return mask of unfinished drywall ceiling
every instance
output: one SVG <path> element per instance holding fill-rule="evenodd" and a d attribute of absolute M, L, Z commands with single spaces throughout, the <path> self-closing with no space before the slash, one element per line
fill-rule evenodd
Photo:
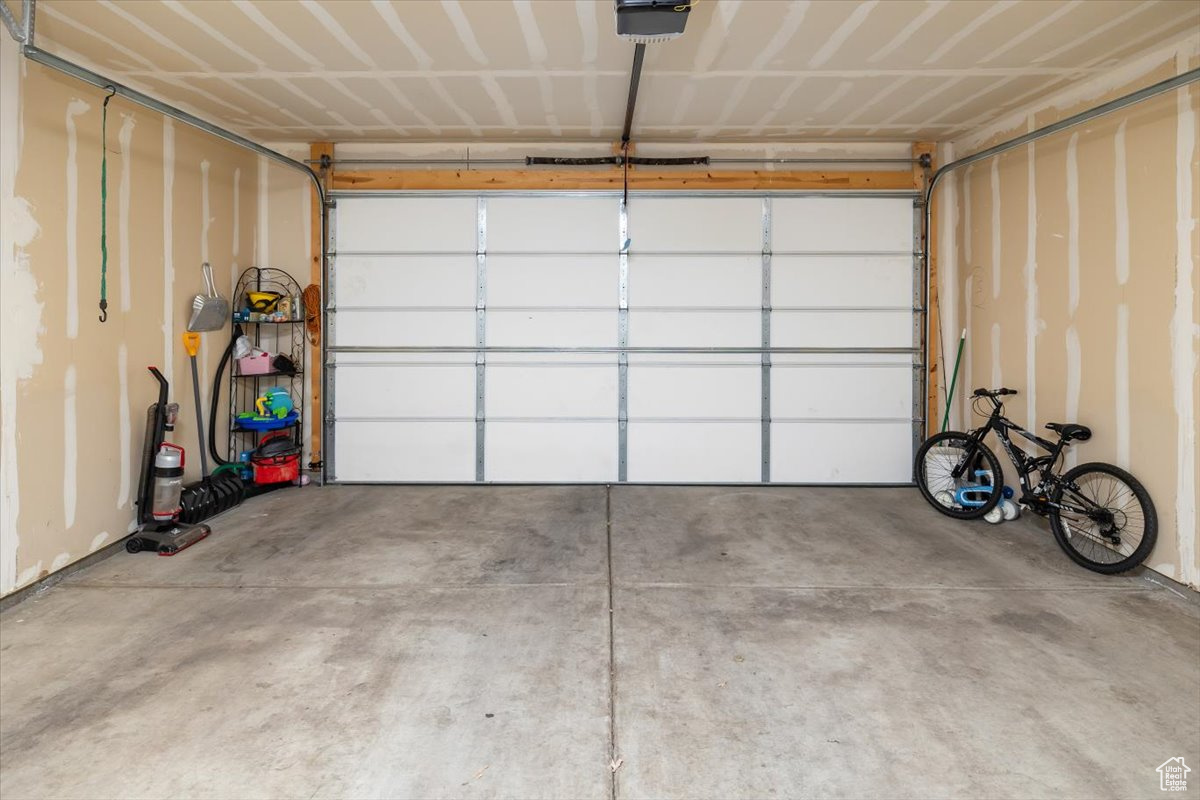
<path fill-rule="evenodd" d="M 633 46 L 616 38 L 611 0 L 338 0 L 187 2 L 41 0 L 38 44 L 260 140 L 614 139 L 619 137 Z M 796 138 L 944 140 L 984 125 L 1011 108 L 1200 26 L 1200 4 L 1189 0 L 1004 0 L 997 2 L 706 0 L 697 4 L 682 39 L 649 47 L 635 129 L 639 140 L 730 140 Z"/>

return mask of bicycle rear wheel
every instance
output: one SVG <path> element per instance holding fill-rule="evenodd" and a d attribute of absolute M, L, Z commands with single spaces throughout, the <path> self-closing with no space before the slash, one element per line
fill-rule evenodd
<path fill-rule="evenodd" d="M 924 498 L 939 512 L 958 519 L 977 519 L 989 511 L 1001 500 L 1003 479 L 1000 463 L 995 454 L 984 444 L 973 441 L 966 433 L 947 431 L 932 436 L 921 445 L 914 460 L 915 480 Z"/>
<path fill-rule="evenodd" d="M 1051 501 L 1072 507 L 1068 509 L 1053 508 L 1049 516 L 1052 530 L 1059 545 L 1074 562 L 1090 570 L 1105 574 L 1124 572 L 1140 564 L 1152 551 L 1157 535 L 1156 511 L 1147 491 L 1131 474 L 1113 465 L 1095 462 L 1080 465 L 1064 474 L 1051 496 Z"/>

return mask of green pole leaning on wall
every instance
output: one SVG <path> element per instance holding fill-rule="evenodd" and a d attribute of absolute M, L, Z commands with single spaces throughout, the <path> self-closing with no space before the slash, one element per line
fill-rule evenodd
<path fill-rule="evenodd" d="M 951 383 L 947 394 L 946 407 L 943 422 L 940 431 L 945 432 L 948 427 L 951 406 L 954 396 L 957 378 L 964 349 L 966 334 L 966 329 L 964 328 L 960 337 Z"/>

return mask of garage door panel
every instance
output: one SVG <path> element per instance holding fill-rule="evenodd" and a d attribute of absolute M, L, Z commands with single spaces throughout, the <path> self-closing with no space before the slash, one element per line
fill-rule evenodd
<path fill-rule="evenodd" d="M 474 418 L 475 365 L 383 366 L 341 364 L 334 371 L 338 419 L 349 417 L 455 417 Z"/>
<path fill-rule="evenodd" d="M 615 419 L 607 422 L 562 422 L 488 421 L 485 440 L 485 474 L 488 481 L 515 482 L 614 482 L 617 478 L 617 423 Z"/>
<path fill-rule="evenodd" d="M 442 307 L 447 306 L 474 307 L 476 300 L 476 258 L 469 255 L 436 255 L 402 256 L 339 256 L 335 278 L 333 296 L 338 307 L 393 305 Z"/>
<path fill-rule="evenodd" d="M 335 441 L 335 478 L 340 481 L 423 482 L 471 482 L 475 476 L 475 423 L 471 421 L 378 421 L 369 423 L 345 421 L 337 425 Z"/>
<path fill-rule="evenodd" d="M 913 298 L 913 261 L 910 255 L 874 257 L 816 256 L 772 256 L 771 294 L 773 307 L 848 306 L 892 306 L 911 307 Z"/>
<path fill-rule="evenodd" d="M 614 359 L 611 364 L 584 363 L 579 365 L 559 364 L 487 363 L 485 380 L 486 410 L 488 417 L 566 417 L 585 418 L 610 417 L 615 420 L 618 406 L 618 377 Z"/>
<path fill-rule="evenodd" d="M 753 253 L 762 251 L 762 198 L 645 198 L 639 197 L 631 202 L 628 215 L 629 223 L 630 253 L 635 254 L 654 252 L 704 252 L 725 253 L 732 252 Z"/>
<path fill-rule="evenodd" d="M 487 265 L 487 303 L 489 307 L 602 307 L 616 309 L 618 304 L 618 264 L 615 255 L 580 256 L 576 255 L 555 255 L 517 256 L 489 255 Z"/>
<path fill-rule="evenodd" d="M 761 428 L 759 422 L 686 422 L 664 423 L 630 421 L 629 425 L 628 480 L 635 482 L 758 482 L 761 478 Z"/>
<path fill-rule="evenodd" d="M 475 345 L 475 311 L 343 311 L 336 314 L 336 341 L 339 346 L 387 346 L 391 347 L 470 346 Z"/>
<path fill-rule="evenodd" d="M 773 420 L 785 418 L 877 418 L 884 417 L 908 419 L 911 413 L 912 367 L 910 363 L 897 366 L 818 366 L 791 364 L 777 360 L 772 364 L 771 383 L 771 408 Z"/>
<path fill-rule="evenodd" d="M 628 381 L 628 412 L 631 420 L 648 417 L 661 418 L 700 418 L 737 417 L 758 419 L 761 409 L 761 367 L 757 365 L 735 366 L 707 366 L 695 364 L 676 364 L 656 366 L 630 365 Z"/>
<path fill-rule="evenodd" d="M 558 311 L 536 310 L 520 311 L 490 310 L 487 315 L 487 343 L 492 346 L 519 347 L 596 347 L 601 346 L 614 347 L 617 343 L 617 311 Z"/>
<path fill-rule="evenodd" d="M 489 253 L 518 252 L 569 253 L 616 253 L 619 248 L 619 200 L 615 198 L 582 198 L 578 197 L 516 198 L 491 197 L 487 199 L 487 249 Z"/>
<path fill-rule="evenodd" d="M 623 462 L 630 482 L 758 483 L 763 478 L 763 435 L 771 442 L 771 482 L 908 482 L 912 447 L 913 357 L 908 353 L 773 353 L 766 368 L 759 352 L 766 313 L 772 347 L 911 349 L 913 338 L 913 212 L 911 199 L 874 197 L 636 196 L 628 207 L 627 311 L 621 313 L 620 199 L 559 194 L 551 196 L 421 197 L 340 197 L 333 227 L 335 251 L 330 328 L 335 425 L 330 446 L 335 479 L 404 482 L 613 482 Z M 629 352 L 553 352 L 557 349 L 618 348 L 623 313 Z M 764 248 L 770 253 L 770 311 L 763 312 Z M 369 354 L 336 352 L 344 346 L 416 348 Z M 771 420 L 762 421 L 764 371 L 769 374 Z M 474 352 L 481 335 L 486 348 L 518 348 L 525 352 Z M 770 236 L 764 247 L 765 208 L 770 210 Z M 628 419 L 623 434 L 617 420 L 622 409 Z M 485 311 L 475 311 L 481 288 Z"/>
<path fill-rule="evenodd" d="M 760 307 L 762 296 L 762 255 L 740 256 L 673 256 L 631 255 L 629 259 L 629 300 L 631 309 L 645 306 L 664 307 L 696 306 L 717 307 Z"/>
<path fill-rule="evenodd" d="M 771 476 L 773 481 L 789 483 L 907 483 L 911 481 L 913 446 L 911 422 L 879 423 L 817 423 L 789 422 L 773 423 L 771 431 Z"/>
<path fill-rule="evenodd" d="M 790 252 L 880 252 L 912 253 L 913 247 L 913 204 L 910 198 L 824 197 L 778 198 L 772 199 L 772 250 L 777 253 Z"/>
<path fill-rule="evenodd" d="M 904 311 L 773 311 L 771 322 L 771 345 L 778 347 L 911 347 L 913 334 L 911 312 Z"/>
<path fill-rule="evenodd" d="M 477 219 L 477 200 L 473 198 L 376 197 L 372 198 L 340 198 L 335 213 L 335 248 L 338 253 L 373 252 L 447 252 L 474 253 L 478 248 Z"/>
<path fill-rule="evenodd" d="M 757 311 L 705 312 L 682 312 L 631 310 L 629 314 L 629 344 L 636 347 L 758 347 L 761 342 L 761 313 Z"/>

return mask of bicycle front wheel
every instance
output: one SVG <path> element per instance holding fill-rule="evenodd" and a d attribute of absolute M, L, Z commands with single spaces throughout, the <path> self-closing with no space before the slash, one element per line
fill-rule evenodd
<path fill-rule="evenodd" d="M 1131 474 L 1113 465 L 1098 462 L 1079 465 L 1063 475 L 1050 500 L 1064 507 L 1052 509 L 1049 518 L 1056 541 L 1071 559 L 1087 569 L 1108 575 L 1123 572 L 1140 564 L 1149 554 L 1155 544 L 1157 533 L 1156 511 L 1147 491 Z"/>
<path fill-rule="evenodd" d="M 914 468 L 916 482 L 924 498 L 939 512 L 958 519 L 975 519 L 981 517 L 997 505 L 1002 496 L 1003 478 L 1000 464 L 995 454 L 987 447 L 961 432 L 947 431 L 932 436 L 921 445 L 916 454 Z"/>

